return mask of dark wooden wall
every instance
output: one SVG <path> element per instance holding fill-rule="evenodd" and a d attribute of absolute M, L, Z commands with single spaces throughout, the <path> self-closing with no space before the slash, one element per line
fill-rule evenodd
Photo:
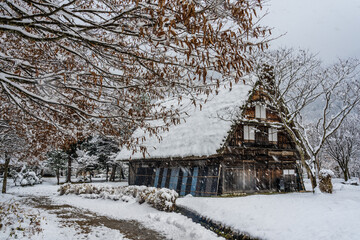
<path fill-rule="evenodd" d="M 218 191 L 225 195 L 230 194 L 244 193 L 261 192 L 275 192 L 286 191 L 288 192 L 301 190 L 298 180 L 297 175 L 283 175 L 283 169 L 290 169 L 296 171 L 296 167 L 292 164 L 283 165 L 280 163 L 273 163 L 269 164 L 261 163 L 247 163 L 243 162 L 243 164 L 238 164 L 223 166 L 223 172 L 221 176 L 220 183 L 221 189 Z"/>
<path fill-rule="evenodd" d="M 216 196 L 218 193 L 219 175 L 220 177 L 219 165 L 205 165 L 205 164 L 189 166 L 184 166 L 180 165 L 170 167 L 166 166 L 166 162 L 162 161 L 160 162 L 153 162 L 153 166 L 161 164 L 157 167 L 145 166 L 140 163 L 130 163 L 130 169 L 134 169 L 130 173 L 132 181 L 128 183 L 132 185 L 140 185 L 151 186 L 161 188 L 165 187 L 166 188 L 172 189 L 178 192 L 180 196 L 190 194 L 194 196 Z M 198 164 L 198 160 L 193 162 Z M 173 161 L 173 166 L 176 161 Z"/>

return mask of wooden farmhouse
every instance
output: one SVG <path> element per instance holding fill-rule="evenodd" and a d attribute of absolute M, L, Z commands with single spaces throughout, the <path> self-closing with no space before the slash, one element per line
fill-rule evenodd
<path fill-rule="evenodd" d="M 156 137 L 146 136 L 146 140 L 142 145 L 147 147 L 148 154 L 144 157 L 142 153 L 123 149 L 116 158 L 120 160 L 129 160 L 129 184 L 171 188 L 175 190 L 181 195 L 206 196 L 227 195 L 260 192 L 282 192 L 303 190 L 297 166 L 298 154 L 294 144 L 288 135 L 283 129 L 278 113 L 271 107 L 271 102 L 262 90 L 262 86 L 257 82 L 254 87 L 243 84 L 237 84 L 231 89 L 220 89 L 219 93 L 203 106 L 202 111 L 193 109 L 188 111 L 189 116 L 185 122 L 171 127 L 168 132 L 163 133 L 161 143 Z M 133 134 L 137 137 L 141 136 L 142 131 L 138 130 Z"/>

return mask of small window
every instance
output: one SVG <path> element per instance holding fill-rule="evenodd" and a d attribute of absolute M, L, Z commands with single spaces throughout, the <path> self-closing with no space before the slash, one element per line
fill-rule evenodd
<path fill-rule="evenodd" d="M 284 169 L 283 171 L 283 175 L 295 175 L 295 170 L 293 169 Z"/>
<path fill-rule="evenodd" d="M 265 106 L 261 105 L 256 105 L 255 108 L 255 117 L 258 118 L 262 119 L 266 119 L 266 110 Z"/>
<path fill-rule="evenodd" d="M 269 142 L 276 142 L 278 141 L 277 134 L 277 129 L 275 128 L 269 128 L 268 132 Z"/>
<path fill-rule="evenodd" d="M 244 125 L 244 140 L 255 140 L 255 130 L 253 126 Z"/>

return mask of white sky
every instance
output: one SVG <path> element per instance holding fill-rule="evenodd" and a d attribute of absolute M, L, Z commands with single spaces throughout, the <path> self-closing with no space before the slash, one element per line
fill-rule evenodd
<path fill-rule="evenodd" d="M 275 37 L 286 32 L 286 35 L 272 42 L 271 47 L 273 48 L 286 46 L 295 48 L 308 49 L 312 52 L 317 54 L 325 63 L 333 63 L 339 58 L 344 58 L 355 57 L 360 59 L 360 0 L 269 0 L 264 8 L 268 10 L 269 14 L 262 20 L 262 25 L 265 25 L 276 28 L 272 31 Z"/>

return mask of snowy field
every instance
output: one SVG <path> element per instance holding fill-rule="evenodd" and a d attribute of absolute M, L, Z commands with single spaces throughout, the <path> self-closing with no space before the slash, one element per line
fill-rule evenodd
<path fill-rule="evenodd" d="M 67 195 L 59 196 L 57 190 L 59 187 L 55 185 L 55 179 L 45 179 L 43 184 L 26 187 L 19 187 L 9 186 L 7 195 L 0 194 L 0 202 L 17 201 L 21 199 L 19 196 L 29 195 L 38 197 L 45 196 L 50 197 L 51 200 L 58 204 L 67 204 L 84 210 L 88 210 L 95 213 L 115 219 L 124 220 L 134 220 L 140 222 L 146 227 L 154 230 L 169 239 L 218 239 L 216 234 L 208 230 L 204 229 L 201 225 L 194 223 L 188 218 L 177 213 L 170 213 L 159 211 L 146 204 L 140 204 L 136 202 L 127 202 L 97 199 L 87 199 L 74 195 Z M 121 233 L 112 230 L 104 227 L 100 227 L 96 229 L 90 234 L 79 233 L 72 225 L 64 228 L 59 225 L 59 220 L 53 215 L 38 209 L 31 209 L 25 206 L 30 211 L 37 211 L 44 219 L 42 223 L 43 232 L 38 235 L 34 235 L 31 239 L 53 239 L 51 240 L 64 239 L 124 239 Z M 121 182 L 113 183 L 95 183 L 95 185 L 110 185 L 115 186 L 128 184 Z M 0 239 L 6 239 L 5 233 L 0 230 Z"/>
<path fill-rule="evenodd" d="M 334 194 L 308 193 L 297 193 L 266 195 L 254 195 L 245 197 L 223 198 L 205 198 L 185 197 L 177 200 L 177 204 L 192 210 L 221 224 L 262 239 L 276 240 L 295 239 L 360 239 L 360 186 L 342 185 L 339 179 L 334 179 Z M 59 196 L 54 179 L 46 179 L 43 184 L 30 187 L 19 187 L 9 186 L 8 194 L 0 194 L 0 202 L 19 202 L 25 196 L 47 197 L 57 204 L 67 204 L 86 211 L 90 211 L 113 219 L 126 220 L 134 220 L 170 239 L 218 239 L 215 233 L 209 231 L 185 217 L 177 213 L 168 213 L 159 211 L 146 204 L 140 205 L 136 202 L 127 202 L 97 199 L 88 199 L 73 195 Z M 41 216 L 41 227 L 43 231 L 39 234 L 32 235 L 31 239 L 126 239 L 121 232 L 101 226 L 94 227 L 90 233 L 82 233 L 74 226 L 62 226 L 57 216 L 45 210 L 22 205 L 28 211 Z M 0 233 L 0 239 L 6 239 L 9 232 L 2 229 Z M 99 185 L 126 185 L 126 183 L 95 183 Z M 23 238 L 18 239 L 29 239 L 29 237 Z"/>
<path fill-rule="evenodd" d="M 345 240 L 351 240 L 360 239 L 360 186 L 344 185 L 340 183 L 341 179 L 335 179 L 333 182 L 335 190 L 333 194 L 311 193 L 296 193 L 269 195 L 256 195 L 244 197 L 224 198 L 201 198 L 187 197 L 177 200 L 177 205 L 183 206 L 217 222 L 260 239 L 279 240 L 315 239 L 320 240 L 338 239 Z"/>

